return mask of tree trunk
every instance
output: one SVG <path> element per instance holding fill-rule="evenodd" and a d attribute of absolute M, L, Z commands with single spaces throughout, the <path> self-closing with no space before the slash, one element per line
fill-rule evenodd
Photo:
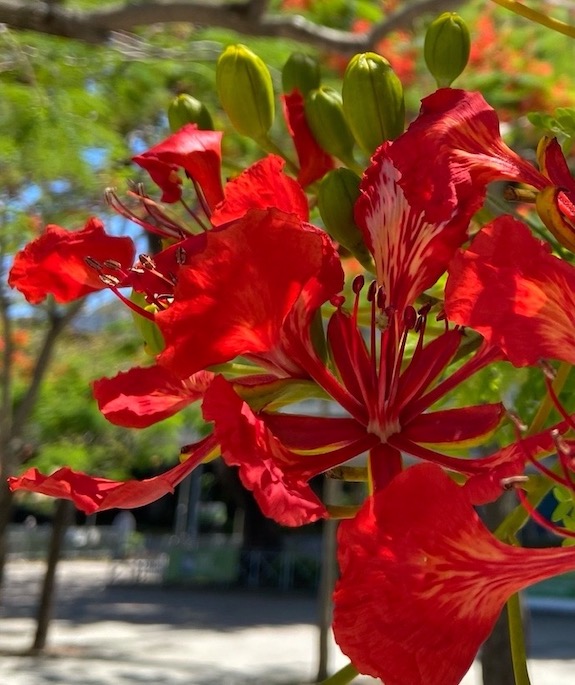
<path fill-rule="evenodd" d="M 510 646 L 507 610 L 504 608 L 490 636 L 485 642 L 481 653 L 481 661 L 483 681 L 483 685 L 515 685 Z M 487 526 L 493 531 L 503 519 L 515 506 L 514 495 L 510 492 L 505 494 L 495 502 L 485 507 L 482 512 L 482 517 Z"/>
<path fill-rule="evenodd" d="M 8 551 L 8 542 L 7 529 L 11 518 L 13 498 L 14 496 L 8 487 L 6 479 L 2 478 L 0 482 L 0 606 L 2 602 L 2 594 L 4 575 Z"/>
<path fill-rule="evenodd" d="M 330 519 L 323 521 L 321 569 L 319 592 L 319 637 L 318 668 L 316 679 L 318 683 L 323 681 L 329 676 L 329 641 L 333 614 L 332 595 L 337 575 L 336 562 L 336 543 L 337 521 Z M 324 501 L 329 502 L 334 501 L 338 484 L 334 479 L 326 478 L 324 484 Z"/>
<path fill-rule="evenodd" d="M 62 499 L 58 501 L 53 521 L 45 574 L 36 617 L 37 623 L 34 641 L 30 651 L 34 653 L 42 651 L 46 645 L 48 630 L 52 614 L 56 584 L 56 572 L 61 553 L 64 537 L 70 518 L 72 510 L 71 502 Z"/>

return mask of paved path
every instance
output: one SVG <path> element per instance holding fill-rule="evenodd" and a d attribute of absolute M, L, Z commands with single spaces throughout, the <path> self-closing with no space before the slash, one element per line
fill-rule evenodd
<path fill-rule="evenodd" d="M 49 656 L 40 658 L 13 656 L 14 652 L 23 651 L 30 645 L 33 632 L 32 617 L 42 566 L 35 562 L 13 562 L 9 565 L 5 605 L 0 614 L 0 683 L 7 685 L 251 685 L 292 685 L 311 681 L 316 667 L 317 630 L 314 625 L 317 609 L 315 599 L 303 596 L 229 591 L 166 589 L 155 587 L 109 585 L 110 567 L 104 562 L 67 561 L 62 564 L 59 573 L 59 601 L 49 640 Z M 572 685 L 575 681 L 575 616 L 537 612 L 531 620 L 531 663 L 532 685 Z M 480 685 L 479 670 L 475 665 L 464 681 L 464 685 Z M 345 666 L 346 660 L 334 647 L 333 667 Z M 359 685 L 373 683 L 372 679 L 362 678 L 353 682 Z"/>

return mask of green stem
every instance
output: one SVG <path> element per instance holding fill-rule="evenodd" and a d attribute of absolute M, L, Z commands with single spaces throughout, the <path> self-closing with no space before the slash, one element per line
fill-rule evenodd
<path fill-rule="evenodd" d="M 531 21 L 539 24 L 575 39 L 575 27 L 571 25 L 541 13 L 520 3 L 515 0 L 491 0 L 500 6 L 505 8 Z"/>
<path fill-rule="evenodd" d="M 530 681 L 527 666 L 527 657 L 526 652 L 519 594 L 517 592 L 508 600 L 507 605 L 509 629 L 512 661 L 515 680 L 515 685 L 530 685 Z"/>
<path fill-rule="evenodd" d="M 320 685 L 346 685 L 356 678 L 359 674 L 356 668 L 350 663 L 331 676 L 324 680 Z"/>

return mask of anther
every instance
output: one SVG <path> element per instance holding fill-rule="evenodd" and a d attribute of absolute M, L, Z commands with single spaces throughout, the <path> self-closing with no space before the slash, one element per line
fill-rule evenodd
<path fill-rule="evenodd" d="M 383 287 L 379 287 L 376 294 L 376 304 L 379 309 L 382 310 L 385 308 L 386 302 L 386 295 L 385 290 Z"/>
<path fill-rule="evenodd" d="M 377 291 L 377 281 L 373 281 L 369 284 L 369 288 L 367 290 L 367 301 L 369 302 L 373 302 L 375 295 Z"/>
<path fill-rule="evenodd" d="M 414 308 L 411 306 L 407 306 L 404 310 L 403 316 L 404 324 L 408 330 L 414 329 L 419 320 L 419 319 Z"/>
<path fill-rule="evenodd" d="M 139 261 L 144 269 L 152 270 L 156 270 L 156 265 L 153 259 L 149 256 L 145 254 L 141 254 L 140 256 L 139 254 Z"/>
<path fill-rule="evenodd" d="M 105 274 L 99 274 L 99 277 L 102 282 L 106 285 L 114 288 L 118 286 L 120 282 L 120 280 L 116 277 Z"/>
<path fill-rule="evenodd" d="M 117 261 L 112 259 L 108 259 L 103 262 L 104 266 L 109 269 L 116 270 L 120 270 L 122 269 L 122 265 Z"/>
<path fill-rule="evenodd" d="M 356 296 L 357 295 L 361 292 L 361 291 L 364 286 L 365 282 L 365 280 L 364 276 L 360 274 L 360 275 L 355 276 L 352 283 L 352 290 Z"/>
<path fill-rule="evenodd" d="M 514 476 L 506 477 L 500 480 L 501 487 L 505 490 L 509 490 L 514 489 L 516 485 L 525 483 L 529 481 L 529 477 L 525 475 L 518 475 Z"/>
<path fill-rule="evenodd" d="M 518 431 L 522 433 L 526 431 L 528 427 L 514 411 L 507 409 L 506 413 L 508 417 Z"/>
<path fill-rule="evenodd" d="M 90 267 L 98 271 L 102 271 L 102 266 L 100 262 L 94 258 L 89 256 L 84 258 L 85 263 Z"/>
<path fill-rule="evenodd" d="M 176 248 L 175 256 L 176 262 L 179 265 L 184 265 L 185 263 L 187 258 L 187 254 L 184 248 L 180 245 Z"/>
<path fill-rule="evenodd" d="M 539 360 L 539 365 L 543 372 L 546 377 L 547 378 L 552 381 L 556 378 L 556 372 L 552 365 L 546 360 L 542 359 L 543 360 Z"/>
<path fill-rule="evenodd" d="M 557 429 L 553 429 L 551 432 L 551 436 L 556 447 L 558 451 L 564 455 L 569 457 L 572 453 L 572 449 L 568 442 L 561 435 Z"/>
<path fill-rule="evenodd" d="M 429 302 L 420 307 L 417 313 L 421 316 L 426 317 L 429 313 L 432 307 L 432 303 Z"/>

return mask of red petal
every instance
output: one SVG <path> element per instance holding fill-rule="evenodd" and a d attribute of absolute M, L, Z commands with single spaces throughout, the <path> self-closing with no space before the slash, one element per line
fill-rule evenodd
<path fill-rule="evenodd" d="M 103 378 L 96 381 L 93 386 L 93 393 L 104 416 L 111 422 L 117 425 L 135 428 L 141 428 L 149 426 L 175 414 L 182 409 L 202 397 L 214 377 L 212 373 L 203 370 L 185 380 L 181 380 L 169 373 L 165 368 L 156 365 L 148 367 L 135 367 L 112 378 Z"/>
<path fill-rule="evenodd" d="M 484 436 L 496 429 L 505 411 L 502 403 L 450 409 L 422 414 L 402 429 L 402 435 L 408 439 L 418 443 L 453 443 L 462 442 Z"/>
<path fill-rule="evenodd" d="M 300 167 L 297 179 L 300 184 L 305 187 L 317 180 L 321 179 L 327 172 L 334 168 L 334 162 L 331 156 L 324 152 L 318 144 L 312 134 L 305 117 L 303 98 L 299 91 L 295 90 L 290 94 L 282 97 L 284 117 L 295 147 Z"/>
<path fill-rule="evenodd" d="M 310 450 L 341 447 L 365 438 L 366 434 L 365 428 L 355 420 L 350 418 L 342 418 L 285 414 L 263 414 L 261 418 L 274 435 L 289 449 Z"/>
<path fill-rule="evenodd" d="M 326 511 L 301 474 L 309 458 L 298 456 L 286 449 L 267 428 L 262 420 L 256 416 L 234 391 L 229 383 L 219 375 L 207 392 L 203 405 L 204 419 L 215 422 L 214 434 L 221 446 L 223 459 L 230 465 L 239 466 L 239 475 L 244 486 L 252 491 L 263 513 L 284 526 L 299 526 L 326 517 Z"/>
<path fill-rule="evenodd" d="M 240 218 L 251 208 L 266 209 L 275 208 L 287 213 L 294 213 L 301 221 L 307 221 L 309 217 L 309 211 L 307 199 L 299 184 L 293 179 L 283 173 L 285 162 L 280 157 L 273 155 L 269 156 L 257 162 L 226 184 L 224 201 L 218 205 L 211 217 L 212 224 L 218 226 Z"/>
<path fill-rule="evenodd" d="M 312 316 L 319 306 L 340 289 L 343 277 L 337 253 L 322 231 L 300 223 L 295 217 L 275 210 L 251 210 L 244 218 L 219 230 L 206 233 L 206 248 L 200 255 L 192 257 L 180 271 L 173 304 L 155 317 L 167 343 L 158 360 L 182 379 L 211 365 L 227 361 L 239 355 L 271 352 L 281 344 L 285 320 L 295 318 L 300 321 Z"/>
<path fill-rule="evenodd" d="M 76 472 L 67 467 L 62 468 L 47 477 L 34 469 L 30 469 L 21 476 L 8 479 L 11 490 L 24 490 L 73 501 L 76 507 L 87 514 L 114 508 L 134 508 L 146 505 L 173 491 L 175 486 L 180 482 L 205 458 L 217 447 L 214 439 L 210 436 L 197 444 L 196 448 L 186 460 L 169 470 L 155 477 L 143 480 L 116 481 L 90 476 L 84 473 Z"/>
<path fill-rule="evenodd" d="M 110 260 L 118 261 L 124 270 L 132 266 L 135 253 L 132 239 L 124 237 L 114 237 L 106 234 L 102 222 L 96 218 L 89 218 L 83 229 L 76 231 L 68 231 L 56 225 L 48 225 L 41 236 L 27 245 L 23 250 L 17 253 L 8 280 L 10 286 L 19 290 L 32 305 L 42 301 L 49 295 L 53 295 L 57 302 L 66 303 L 107 287 L 99 278 L 97 270 L 87 265 L 85 259 L 90 257 L 101 263 Z"/>
<path fill-rule="evenodd" d="M 201 188 L 209 207 L 213 209 L 223 198 L 223 191 L 221 181 L 221 142 L 222 132 L 198 130 L 196 124 L 187 124 L 167 139 L 143 153 L 134 157 L 133 161 L 146 170 L 154 181 L 163 191 L 162 201 L 169 203 L 178 201 L 181 196 L 181 179 L 178 175 L 178 170 L 183 169 Z"/>
<path fill-rule="evenodd" d="M 469 249 L 458 254 L 451 264 L 446 289 L 445 311 L 452 322 L 470 326 L 480 333 L 492 344 L 499 346 L 515 366 L 531 365 L 543 358 L 552 358 L 575 363 L 575 268 L 550 254 L 547 245 L 536 240 L 524 225 L 508 216 L 497 219 L 480 231 Z"/>
<path fill-rule="evenodd" d="M 436 222 L 448 219 L 457 211 L 467 208 L 472 212 L 482 204 L 486 185 L 491 181 L 507 179 L 521 181 L 540 189 L 549 184 L 542 175 L 510 149 L 501 139 L 497 115 L 480 94 L 454 89 L 441 89 L 423 100 L 420 114 L 404 135 L 396 140 L 392 148 L 392 156 L 401 174 L 401 184 L 411 204 L 424 211 L 428 221 Z"/>
<path fill-rule="evenodd" d="M 354 520 L 341 522 L 339 532 L 339 559 L 341 574 L 335 593 L 334 632 L 338 643 L 360 672 L 380 678 L 387 685 L 458 685 L 470 666 L 481 644 L 489 634 L 507 598 L 516 591 L 542 579 L 575 568 L 575 555 L 568 549 L 531 550 L 507 546 L 500 542 L 484 527 L 463 491 L 436 465 L 421 464 L 410 468 L 395 478 L 389 486 L 368 500 Z"/>
<path fill-rule="evenodd" d="M 455 251 L 466 239 L 470 214 L 458 210 L 441 222 L 431 223 L 424 220 L 419 209 L 407 199 L 400 185 L 400 175 L 390 157 L 390 146 L 386 143 L 376 151 L 361 183 L 361 195 L 356 204 L 355 213 L 356 222 L 362 230 L 367 245 L 374 257 L 378 283 L 384 287 L 388 303 L 400 312 L 436 281 L 445 270 Z"/>

